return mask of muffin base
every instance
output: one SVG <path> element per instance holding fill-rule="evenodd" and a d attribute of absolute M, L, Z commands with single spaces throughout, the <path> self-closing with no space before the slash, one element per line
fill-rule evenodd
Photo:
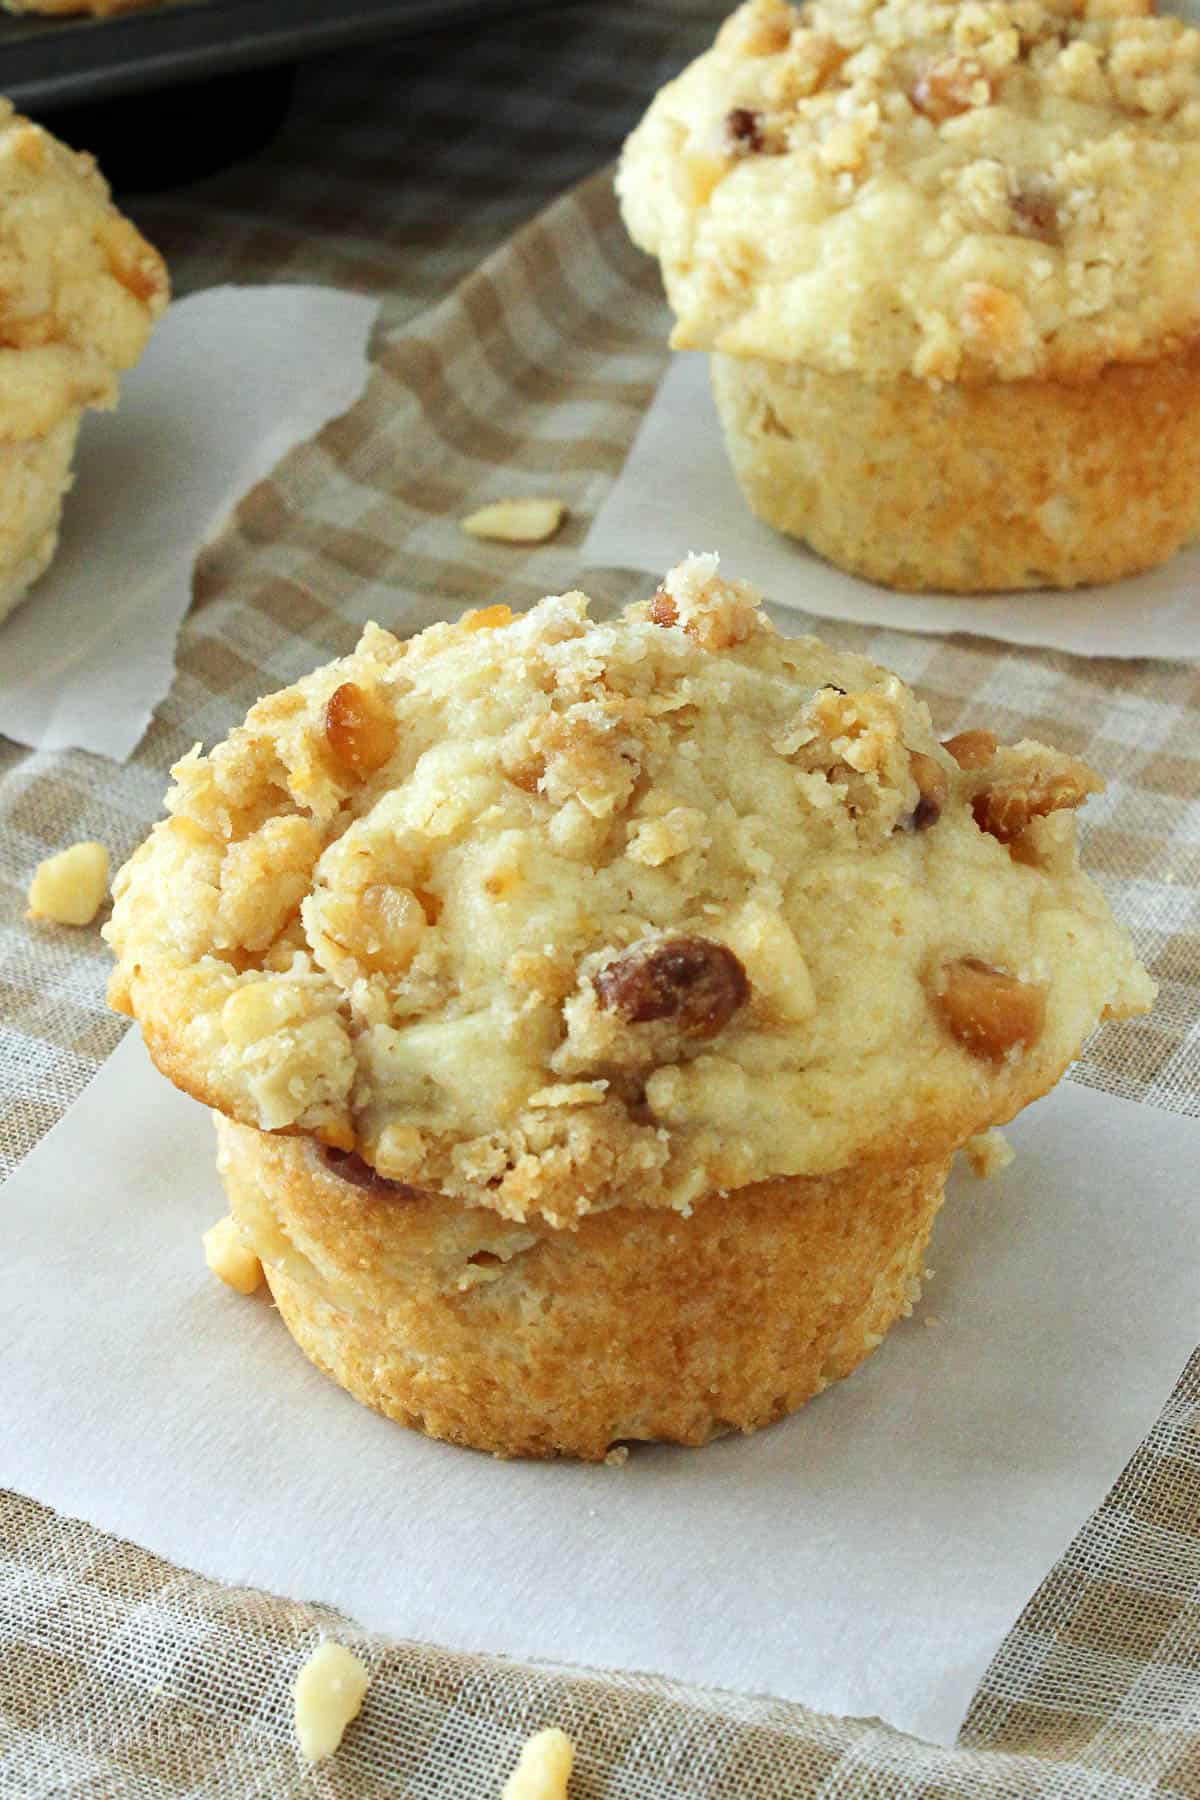
<path fill-rule="evenodd" d="M 50 563 L 56 550 L 64 497 L 73 482 L 71 469 L 82 413 L 72 410 L 40 438 L 0 440 L 0 621 L 16 607 Z"/>
<path fill-rule="evenodd" d="M 910 377 L 877 383 L 800 365 L 715 354 L 711 360 L 713 388 L 734 473 L 753 512 L 779 530 L 804 539 L 821 555 L 850 572 L 900 590 L 966 593 L 1101 584 L 1159 565 L 1200 531 L 1200 345 L 1146 364 L 1111 364 L 1086 381 L 1039 380 L 936 385 Z"/>
<path fill-rule="evenodd" d="M 261 1260 L 273 1295 L 293 1337 L 313 1362 L 365 1404 L 427 1434 L 503 1456 L 602 1458 L 617 1441 L 662 1439 L 690 1445 L 772 1423 L 857 1367 L 918 1294 L 926 1242 L 943 1197 L 947 1159 L 897 1171 L 847 1171 L 831 1177 L 775 1180 L 703 1199 L 688 1218 L 669 1211 L 621 1208 L 584 1217 L 574 1232 L 516 1223 L 422 1190 L 378 1183 L 363 1188 L 330 1171 L 307 1139 L 270 1137 L 217 1116 L 219 1165 L 236 1221 Z"/>

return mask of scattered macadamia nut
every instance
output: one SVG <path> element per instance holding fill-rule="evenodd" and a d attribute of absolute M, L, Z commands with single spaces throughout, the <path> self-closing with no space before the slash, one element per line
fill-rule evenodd
<path fill-rule="evenodd" d="M 964 1149 L 973 1172 L 980 1178 L 990 1178 L 999 1174 L 1013 1162 L 1015 1153 L 1000 1129 L 992 1128 L 967 1140 Z"/>
<path fill-rule="evenodd" d="M 333 1755 L 340 1746 L 345 1730 L 359 1713 L 369 1680 L 368 1670 L 356 1656 L 342 1645 L 326 1640 L 321 1643 L 299 1671 L 293 1689 L 295 1725 L 301 1753 L 308 1762 L 313 1763 Z"/>
<path fill-rule="evenodd" d="M 227 1215 L 205 1232 L 202 1239 L 208 1268 L 225 1284 L 241 1294 L 248 1295 L 257 1291 L 264 1279 L 262 1266 L 258 1258 L 245 1243 L 233 1218 Z"/>
<path fill-rule="evenodd" d="M 107 896 L 109 876 L 109 854 L 104 845 L 94 841 L 77 843 L 39 863 L 28 891 L 28 917 L 73 926 L 84 926 L 92 922 Z"/>
<path fill-rule="evenodd" d="M 517 1765 L 503 1788 L 501 1800 L 567 1800 L 569 1778 L 573 1769 L 574 1751 L 571 1740 L 558 1728 L 549 1728 L 538 1733 L 524 1746 Z"/>
<path fill-rule="evenodd" d="M 480 539 L 518 544 L 535 544 L 547 541 L 560 529 L 567 512 L 566 504 L 558 499 L 533 497 L 521 499 L 503 499 L 484 506 L 461 521 L 462 528 L 467 534 Z"/>

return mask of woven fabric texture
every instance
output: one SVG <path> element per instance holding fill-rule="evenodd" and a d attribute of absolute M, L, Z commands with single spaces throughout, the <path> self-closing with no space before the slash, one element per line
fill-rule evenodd
<path fill-rule="evenodd" d="M 492 599 L 519 606 L 579 583 L 578 545 L 622 462 L 663 365 L 666 321 L 655 271 L 629 248 L 602 172 L 511 235 L 552 193 L 608 156 L 648 95 L 711 31 L 713 7 L 666 13 L 592 5 L 453 39 L 334 60 L 302 78 L 296 112 L 277 143 L 246 166 L 136 209 L 187 289 L 226 279 L 325 279 L 385 296 L 362 400 L 253 490 L 199 562 L 173 690 L 129 765 L 0 746 L 0 1166 L 11 1169 L 65 1109 L 116 1042 L 122 1025 L 104 1009 L 105 953 L 94 933 L 63 933 L 24 922 L 24 885 L 37 858 L 75 838 L 98 836 L 123 858 L 158 812 L 169 764 L 193 743 L 221 737 L 257 696 L 352 646 L 359 625 L 373 616 L 402 633 Z M 1129 1468 L 1015 1624 L 977 1693 L 956 1751 L 924 1746 L 873 1721 L 830 1720 L 780 1702 L 701 1692 L 651 1677 L 528 1666 L 369 1638 L 317 1607 L 222 1588 L 14 1495 L 0 1497 L 0 1796 L 496 1795 L 525 1735 L 545 1722 L 563 1724 L 579 1745 L 572 1800 L 672 1796 L 1112 1797 L 1200 1795 L 1200 1354 Z M 1105 1029 L 1074 1072 L 1089 1084 L 1171 1110 L 1200 1111 L 1200 672 L 1184 666 L 1084 661 L 963 638 L 931 640 L 801 619 L 797 625 L 872 654 L 922 689 L 944 734 L 987 722 L 1009 739 L 1034 734 L 1089 758 L 1111 784 L 1086 815 L 1086 855 L 1162 986 L 1154 1017 Z M 289 1690 L 300 1660 L 324 1630 L 359 1648 L 373 1669 L 366 1709 L 333 1764 L 306 1774 L 292 1744 Z M 559 494 L 571 507 L 563 533 L 532 552 L 472 541 L 456 525 L 473 506 L 511 492 Z M 655 572 L 602 571 L 584 582 L 602 610 L 645 591 Z"/>

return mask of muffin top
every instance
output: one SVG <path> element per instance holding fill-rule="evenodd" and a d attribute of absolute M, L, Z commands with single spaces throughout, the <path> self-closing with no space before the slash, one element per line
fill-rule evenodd
<path fill-rule="evenodd" d="M 1200 194 L 1200 33 L 1175 18 L 1153 16 L 1153 0 L 822 0 L 793 8 L 779 0 L 749 0 L 722 27 L 714 47 L 659 93 L 625 148 L 617 183 L 627 224 L 637 244 L 660 257 L 680 347 L 786 359 L 878 380 L 905 374 L 948 380 L 1089 375 L 1108 362 L 1146 360 L 1185 345 L 1200 331 L 1200 238 L 1193 221 Z"/>
<path fill-rule="evenodd" d="M 107 185 L 90 156 L 72 151 L 0 99 L 0 438 L 40 436 L 73 407 L 113 404 L 116 372 L 133 366 L 168 300 L 168 277 L 162 259 L 112 203 Z"/>
<path fill-rule="evenodd" d="M 1076 858 L 1072 809 L 1100 784 L 1083 764 L 1031 742 L 1003 750 L 983 731 L 942 747 L 924 706 L 892 675 L 860 657 L 776 632 L 749 586 L 720 577 L 716 556 L 695 556 L 672 571 L 654 596 L 610 622 L 592 621 L 582 593 L 548 598 L 520 617 L 496 605 L 403 642 L 371 624 L 354 653 L 257 704 L 223 744 L 180 761 L 164 819 L 117 877 L 109 937 L 118 957 L 111 998 L 139 1018 L 153 1057 L 177 1084 L 233 1118 L 269 1131 L 301 1131 L 360 1156 L 385 1178 L 559 1224 L 613 1203 L 687 1207 L 702 1194 L 768 1177 L 941 1155 L 1050 1086 L 1103 1013 L 1143 1010 L 1154 989 Z"/>

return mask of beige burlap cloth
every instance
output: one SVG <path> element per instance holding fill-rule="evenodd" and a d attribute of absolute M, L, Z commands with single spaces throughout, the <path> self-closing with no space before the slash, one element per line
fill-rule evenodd
<path fill-rule="evenodd" d="M 116 1042 L 121 1026 L 103 1007 L 104 952 L 94 935 L 30 929 L 21 916 L 28 870 L 50 848 L 93 835 L 124 856 L 158 810 L 168 765 L 194 742 L 221 736 L 260 693 L 347 649 L 368 616 L 403 632 L 495 597 L 519 606 L 577 583 L 577 548 L 624 455 L 663 365 L 665 322 L 655 272 L 628 247 L 602 174 L 508 237 L 550 194 L 609 154 L 645 96 L 711 29 L 711 6 L 673 14 L 590 6 L 476 35 L 340 59 L 304 77 L 293 122 L 271 150 L 243 168 L 137 211 L 171 256 L 181 289 L 223 279 L 327 279 L 385 295 L 370 384 L 360 403 L 256 488 L 200 562 L 172 692 L 129 766 L 0 744 L 0 1156 L 10 1169 L 63 1111 Z M 370 1638 L 317 1607 L 217 1586 L 15 1495 L 0 1496 L 0 1795 L 138 1796 L 485 1796 L 496 1794 L 527 1732 L 555 1721 L 578 1741 L 575 1800 L 673 1796 L 1088 1797 L 1200 1796 L 1200 1353 L 1124 1475 L 1015 1623 L 976 1695 L 957 1750 L 924 1746 L 876 1722 L 823 1718 L 793 1704 L 700 1691 L 648 1676 L 530 1666 Z M 1011 738 L 1030 733 L 1085 755 L 1110 777 L 1110 794 L 1087 834 L 1087 855 L 1163 987 L 1154 1017 L 1103 1031 L 1075 1073 L 1091 1085 L 1172 1110 L 1200 1110 L 1200 673 L 1190 667 L 1085 661 L 967 639 L 926 640 L 836 625 L 825 635 L 870 651 L 921 684 L 944 734 L 984 719 Z M 289 1688 L 300 1659 L 324 1628 L 360 1648 L 374 1672 L 365 1711 L 333 1763 L 307 1774 L 292 1745 Z M 508 492 L 556 492 L 571 504 L 570 523 L 555 543 L 530 553 L 470 542 L 455 521 L 473 506 Z M 604 604 L 646 589 L 645 578 L 609 571 L 586 582 Z"/>

